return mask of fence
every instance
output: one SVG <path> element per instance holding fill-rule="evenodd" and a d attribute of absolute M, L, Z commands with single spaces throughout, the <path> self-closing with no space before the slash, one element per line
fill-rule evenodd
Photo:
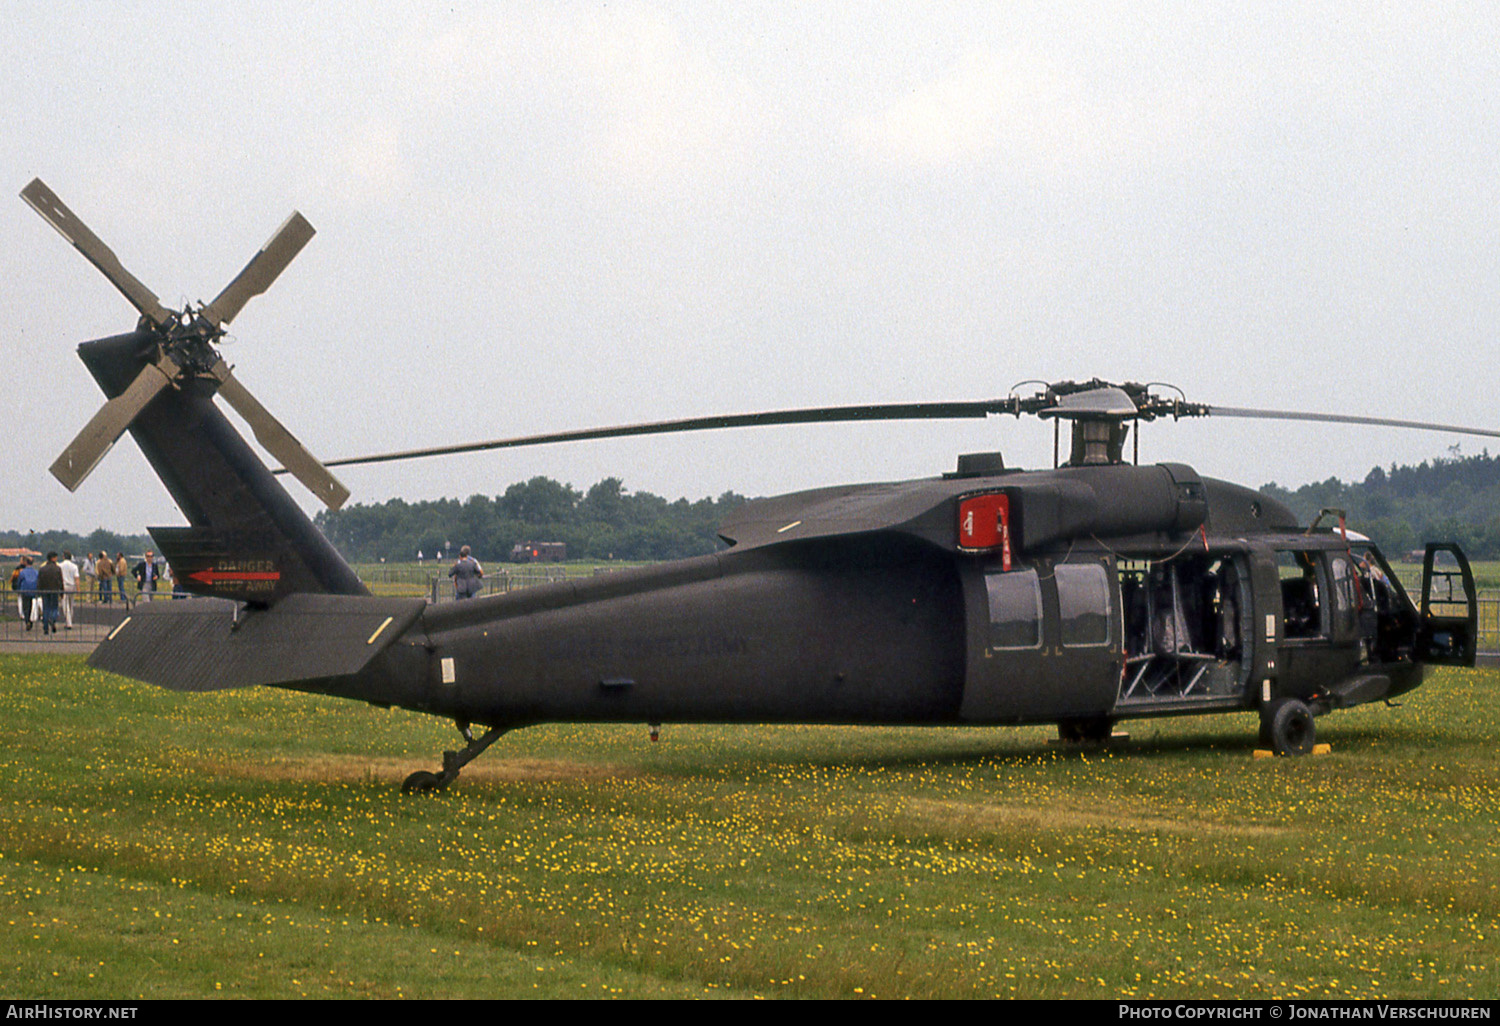
<path fill-rule="evenodd" d="M 504 593 L 537 585 L 590 577 L 615 571 L 623 567 L 573 566 L 562 564 L 532 564 L 519 567 L 508 567 L 495 571 L 488 571 L 480 581 L 480 596 Z M 454 600 L 453 583 L 446 575 L 430 574 L 426 592 L 430 601 L 435 603 Z"/>
<path fill-rule="evenodd" d="M 0 607 L 0 644 L 20 643 L 62 650 L 93 647 L 117 627 L 140 601 L 170 601 L 173 597 L 169 592 L 139 593 L 131 581 L 124 595 L 112 591 L 109 602 L 103 601 L 92 578 L 81 578 L 79 590 L 71 593 L 35 593 L 28 604 L 18 592 L 10 592 Z M 360 577 L 378 595 L 424 597 L 433 603 L 450 601 L 454 598 L 451 580 L 444 570 L 407 566 L 360 566 Z M 512 567 L 488 571 L 482 581 L 481 595 L 497 594 L 541 584 L 594 576 L 609 569 L 587 565 L 551 565 Z M 44 633 L 42 624 L 47 597 L 57 599 L 56 633 Z M 23 613 L 23 607 L 29 607 L 29 617 Z"/>
<path fill-rule="evenodd" d="M 1478 598 L 1478 618 L 1476 651 L 1482 655 L 1500 658 L 1500 597 L 1486 597 Z"/>
<path fill-rule="evenodd" d="M 0 643 L 23 642 L 62 648 L 81 645 L 91 647 L 101 641 L 120 624 L 139 601 L 171 601 L 171 593 L 137 593 L 132 585 L 125 595 L 113 594 L 104 602 L 91 580 L 88 586 L 71 593 L 37 592 L 30 596 L 11 591 L 0 605 Z M 44 633 L 43 621 L 49 605 L 55 605 L 56 633 Z"/>

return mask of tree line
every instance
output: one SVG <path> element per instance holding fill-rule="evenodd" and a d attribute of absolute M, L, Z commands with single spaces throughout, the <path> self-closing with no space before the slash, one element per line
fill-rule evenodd
<path fill-rule="evenodd" d="M 645 491 L 627 492 L 620 478 L 606 478 L 582 492 L 568 485 L 540 476 L 509 486 L 502 495 L 409 502 L 398 498 L 377 504 L 356 504 L 336 511 L 324 510 L 315 517 L 317 525 L 347 559 L 355 562 L 410 561 L 420 552 L 429 557 L 468 545 L 481 560 L 505 560 L 515 545 L 528 542 L 564 542 L 570 559 L 660 560 L 709 553 L 724 547 L 716 533 L 719 522 L 746 498 L 733 492 L 692 502 L 684 498 L 671 501 Z"/>
<path fill-rule="evenodd" d="M 154 546 L 147 534 L 123 535 L 106 530 L 101 527 L 86 535 L 56 530 L 40 531 L 0 531 L 0 549 L 28 549 L 43 553 L 51 551 L 70 552 L 77 556 L 87 553 L 106 551 L 112 556 L 118 552 L 138 556 Z"/>
<path fill-rule="evenodd" d="M 1360 483 L 1345 483 L 1335 478 L 1290 490 L 1271 483 L 1261 490 L 1288 505 L 1302 523 L 1309 523 L 1324 508 L 1345 509 L 1351 527 L 1370 537 L 1389 555 L 1397 556 L 1421 548 L 1426 541 L 1457 542 L 1471 559 L 1500 560 L 1500 457 L 1491 457 L 1487 451 L 1478 456 L 1440 458 L 1413 466 L 1374 467 Z"/>

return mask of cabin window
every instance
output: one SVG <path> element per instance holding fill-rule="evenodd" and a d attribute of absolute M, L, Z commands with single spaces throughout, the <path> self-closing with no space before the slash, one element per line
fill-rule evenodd
<path fill-rule="evenodd" d="M 1006 573 L 989 574 L 986 578 L 990 621 L 987 641 L 990 649 L 1039 647 L 1042 604 L 1039 578 L 1033 569 Z"/>
<path fill-rule="evenodd" d="M 1086 646 L 1107 644 L 1109 640 L 1110 596 L 1110 579 L 1105 567 L 1097 563 L 1081 564 L 1060 564 L 1055 567 L 1061 625 L 1061 643 L 1065 646 Z"/>

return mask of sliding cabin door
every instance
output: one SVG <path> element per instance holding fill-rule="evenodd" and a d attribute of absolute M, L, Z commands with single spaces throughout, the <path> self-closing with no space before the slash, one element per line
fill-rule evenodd
<path fill-rule="evenodd" d="M 1114 701 L 1122 661 L 1119 595 L 1112 559 L 1102 557 L 1057 563 L 1045 559 L 1004 572 L 996 567 L 978 569 L 965 575 L 964 585 L 968 627 L 968 669 L 960 717 L 970 722 L 1040 722 L 1105 715 Z"/>

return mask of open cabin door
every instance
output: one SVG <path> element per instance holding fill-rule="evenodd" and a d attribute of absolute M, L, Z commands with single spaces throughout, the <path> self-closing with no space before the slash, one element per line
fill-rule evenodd
<path fill-rule="evenodd" d="M 1474 580 L 1468 561 L 1456 544 L 1428 543 L 1425 550 L 1416 645 L 1418 661 L 1437 665 L 1474 666 L 1476 653 L 1478 608 Z"/>
<path fill-rule="evenodd" d="M 1147 714 L 1166 711 L 1188 711 L 1209 707 L 1238 707 L 1245 703 L 1253 659 L 1254 639 L 1254 607 L 1251 566 L 1243 551 L 1182 552 L 1171 559 L 1120 561 L 1119 576 L 1125 627 L 1125 671 L 1121 677 L 1115 712 Z"/>

